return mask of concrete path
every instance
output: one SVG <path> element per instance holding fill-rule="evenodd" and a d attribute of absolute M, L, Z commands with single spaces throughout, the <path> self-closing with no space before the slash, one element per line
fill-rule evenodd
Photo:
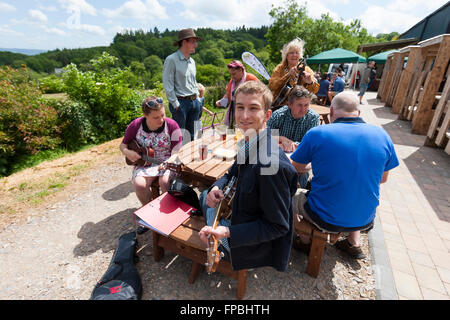
<path fill-rule="evenodd" d="M 391 171 L 387 182 L 381 186 L 380 203 L 377 212 L 378 231 L 370 231 L 374 245 L 373 256 L 375 260 L 374 274 L 377 274 L 379 299 L 450 299 L 450 156 L 445 153 L 443 149 L 437 149 L 424 146 L 425 136 L 411 134 L 411 122 L 397 120 L 397 115 L 392 113 L 380 100 L 376 99 L 376 92 L 366 92 L 361 107 L 361 115 L 366 122 L 383 127 L 391 135 L 401 165 Z M 391 278 L 393 286 L 388 285 Z M 394 292 L 388 292 L 392 286 Z M 385 259 L 388 265 L 382 264 Z"/>

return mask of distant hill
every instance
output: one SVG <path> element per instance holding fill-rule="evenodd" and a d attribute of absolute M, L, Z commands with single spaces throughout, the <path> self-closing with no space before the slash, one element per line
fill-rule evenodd
<path fill-rule="evenodd" d="M 46 52 L 48 51 L 46 50 L 28 49 L 7 48 L 6 48 L 0 48 L 0 51 L 6 51 L 15 53 L 19 53 L 31 56 Z"/>

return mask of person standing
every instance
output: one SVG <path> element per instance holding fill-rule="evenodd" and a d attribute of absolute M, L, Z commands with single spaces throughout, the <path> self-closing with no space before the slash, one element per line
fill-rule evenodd
<path fill-rule="evenodd" d="M 231 78 L 226 88 L 226 92 L 224 96 L 221 100 L 216 101 L 216 107 L 227 107 L 227 110 L 224 122 L 224 124 L 233 128 L 234 126 L 234 106 L 235 102 L 234 93 L 238 86 L 243 83 L 247 81 L 260 81 L 255 75 L 246 72 L 244 65 L 238 60 L 233 60 L 227 65 Z"/>
<path fill-rule="evenodd" d="M 360 87 L 360 91 L 358 95 L 359 97 L 359 103 L 362 104 L 362 99 L 369 86 L 369 83 L 371 79 L 372 70 L 375 66 L 375 62 L 374 61 L 370 61 L 366 68 L 363 71 L 361 76 L 361 80 L 359 85 Z"/>
<path fill-rule="evenodd" d="M 293 87 L 298 84 L 304 86 L 309 91 L 315 95 L 319 89 L 319 85 L 314 76 L 314 71 L 306 65 L 302 74 L 299 74 L 298 66 L 300 59 L 303 57 L 304 41 L 297 38 L 284 45 L 281 51 L 282 55 L 282 62 L 276 66 L 269 81 L 268 86 L 272 92 L 275 100 L 288 82 L 291 87 Z M 279 106 L 273 106 L 274 111 L 283 106 L 287 98 L 287 95 Z M 301 81 L 298 83 L 299 76 Z"/>
<path fill-rule="evenodd" d="M 172 114 L 172 118 L 176 121 L 181 129 L 186 129 L 189 133 L 192 141 L 194 137 L 194 124 L 198 119 L 202 110 L 201 102 L 198 98 L 199 93 L 196 78 L 196 65 L 191 56 L 195 51 L 198 42 L 202 39 L 197 37 L 193 29 L 189 28 L 178 31 L 178 40 L 174 42 L 174 46 L 178 46 L 178 50 L 170 55 L 165 60 L 163 70 L 163 84 L 169 104 L 169 109 Z"/>

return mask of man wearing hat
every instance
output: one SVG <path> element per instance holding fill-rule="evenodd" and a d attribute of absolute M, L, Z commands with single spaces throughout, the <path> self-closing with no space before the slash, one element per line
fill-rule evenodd
<path fill-rule="evenodd" d="M 194 53 L 197 46 L 197 42 L 202 39 L 195 35 L 192 28 L 180 30 L 178 34 L 178 40 L 174 42 L 174 46 L 178 46 L 178 50 L 165 59 L 163 71 L 163 84 L 169 103 L 169 109 L 172 114 L 172 118 L 177 122 L 180 128 L 189 130 L 191 141 L 194 136 L 194 123 L 199 117 L 202 109 L 201 103 L 198 97 L 199 94 L 196 79 L 196 68 L 195 61 L 189 56 Z"/>
<path fill-rule="evenodd" d="M 226 92 L 224 96 L 221 100 L 216 101 L 216 107 L 228 107 L 225 118 L 224 124 L 233 127 L 234 121 L 234 93 L 238 86 L 243 83 L 249 81 L 260 81 L 255 75 L 246 72 L 244 65 L 238 60 L 233 60 L 227 65 L 231 78 L 226 88 Z"/>

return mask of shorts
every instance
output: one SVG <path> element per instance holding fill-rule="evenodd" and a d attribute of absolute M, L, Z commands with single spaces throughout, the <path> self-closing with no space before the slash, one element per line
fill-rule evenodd
<path fill-rule="evenodd" d="M 360 91 L 358 95 L 359 96 L 363 97 L 362 96 L 364 95 L 368 88 L 368 84 L 360 84 Z"/>
<path fill-rule="evenodd" d="M 293 208 L 294 214 L 298 214 L 301 218 L 301 219 L 305 219 L 310 222 L 315 226 L 321 231 L 327 233 L 331 233 L 335 234 L 339 233 L 346 232 L 362 231 L 372 229 L 374 221 L 373 220 L 368 224 L 364 226 L 360 227 L 351 227 L 349 228 L 330 225 L 329 224 L 329 228 L 335 228 L 338 230 L 330 230 L 319 225 L 314 221 L 312 219 L 309 215 L 307 211 L 304 207 L 307 201 L 307 194 L 308 190 L 300 188 L 298 188 L 293 198 Z M 324 222 L 325 226 L 327 224 Z"/>

